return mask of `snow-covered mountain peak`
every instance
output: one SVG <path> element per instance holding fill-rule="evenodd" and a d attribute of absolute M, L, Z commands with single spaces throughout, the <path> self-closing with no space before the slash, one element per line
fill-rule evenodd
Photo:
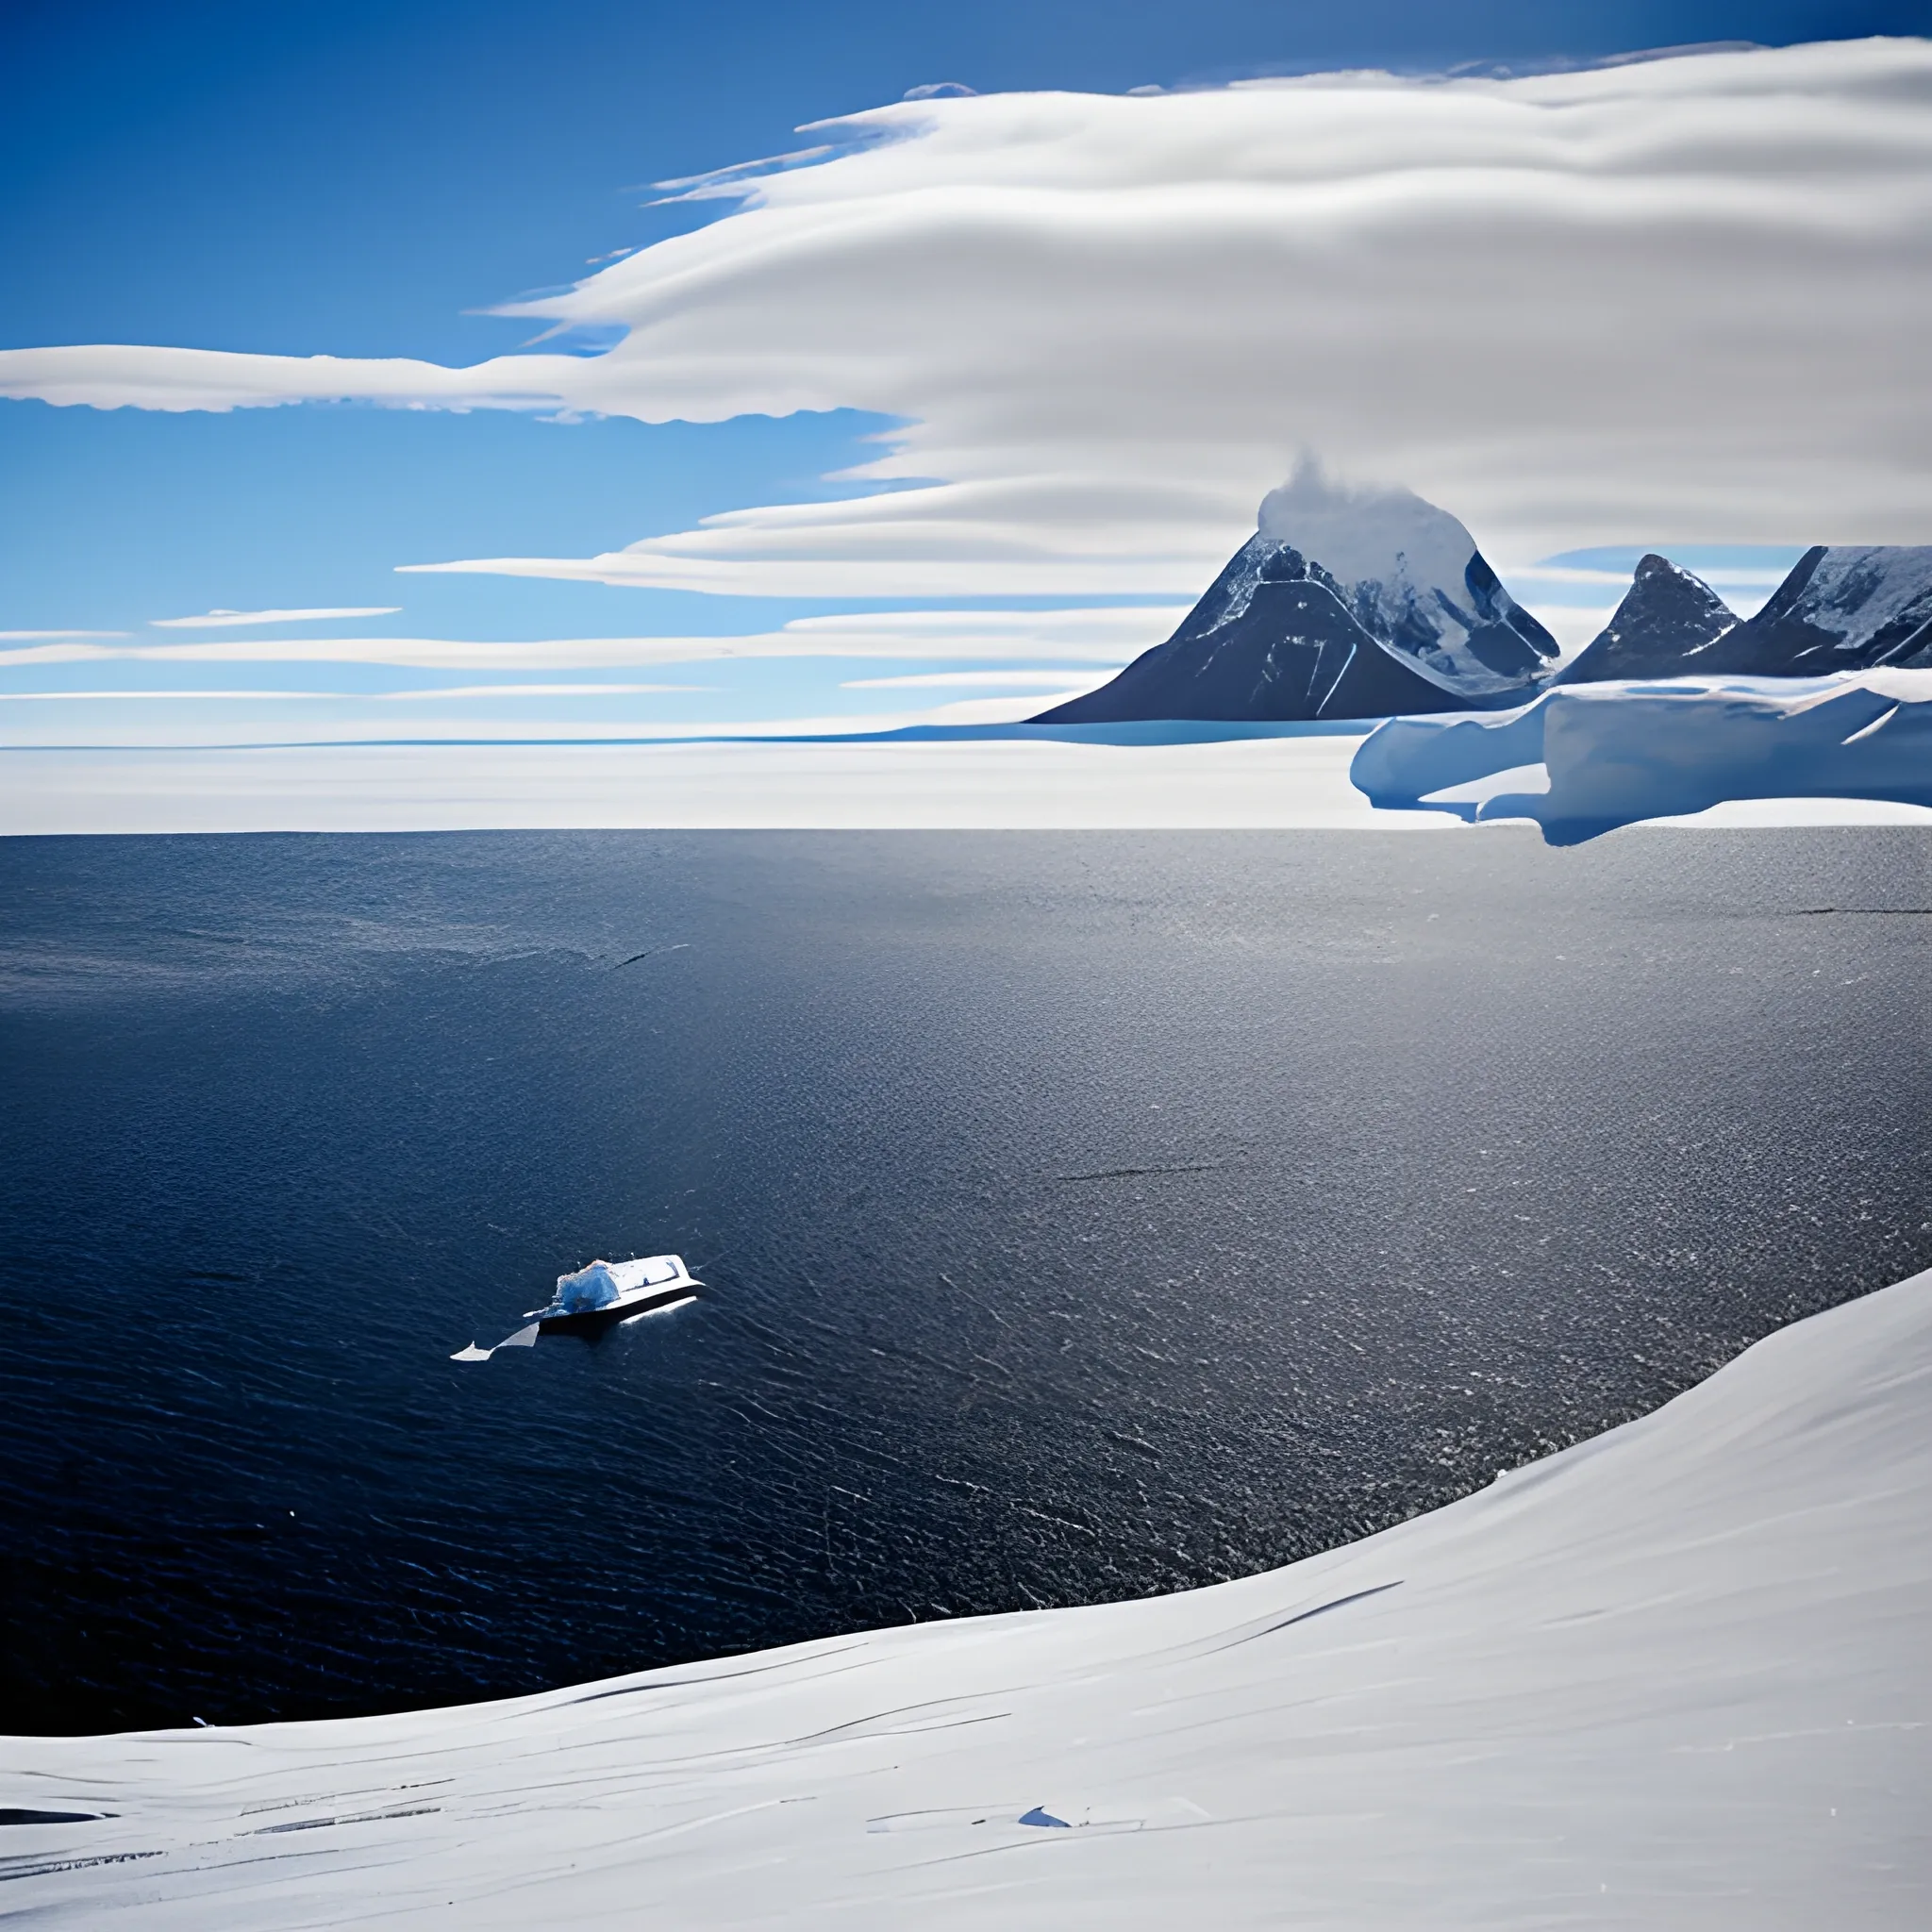
<path fill-rule="evenodd" d="M 1837 638 L 1841 648 L 1868 650 L 1883 637 L 1891 651 L 1923 641 L 1922 635 L 1932 622 L 1932 546 L 1828 546 L 1819 552 L 1810 571 L 1796 585 L 1789 578 L 1774 602 L 1783 600 L 1785 590 L 1795 590 L 1781 614 L 1802 620 Z"/>
<path fill-rule="evenodd" d="M 1318 463 L 1305 459 L 1288 481 L 1264 497 L 1257 519 L 1259 534 L 1293 546 L 1346 586 L 1368 582 L 1447 587 L 1462 594 L 1465 568 L 1477 547 L 1461 521 L 1404 488 L 1345 485 L 1328 476 Z"/>
<path fill-rule="evenodd" d="M 1805 554 L 1761 609 L 1685 668 L 1773 676 L 1814 675 L 1890 666 L 1932 667 L 1932 546 L 1816 546 Z"/>
<path fill-rule="evenodd" d="M 1737 616 L 1711 589 L 1693 574 L 1654 552 L 1639 559 L 1632 584 L 1603 631 L 1553 681 L 1559 684 L 1677 675 L 1737 626 Z"/>
<path fill-rule="evenodd" d="M 1693 573 L 1657 553 L 1650 552 L 1640 558 L 1633 574 L 1633 591 L 1659 589 L 1668 586 L 1693 589 L 1702 601 L 1722 602 L 1704 581 Z"/>
<path fill-rule="evenodd" d="M 1466 699 L 1494 698 L 1527 687 L 1557 654 L 1554 638 L 1509 596 L 1458 519 L 1404 488 L 1347 485 L 1330 477 L 1313 460 L 1304 460 L 1287 482 L 1264 497 L 1258 516 L 1259 541 L 1289 546 L 1307 559 L 1310 575 L 1329 585 L 1369 634 L 1448 691 Z"/>

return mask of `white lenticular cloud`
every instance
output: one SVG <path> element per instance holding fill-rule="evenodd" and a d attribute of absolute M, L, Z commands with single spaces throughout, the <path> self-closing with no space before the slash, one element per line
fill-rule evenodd
<path fill-rule="evenodd" d="M 508 683 L 483 686 L 432 687 L 371 694 L 375 702 L 439 701 L 448 699 L 502 699 L 522 700 L 533 697 L 573 697 L 709 691 L 716 687 L 643 682 L 587 683 Z"/>
<path fill-rule="evenodd" d="M 103 660 L 219 663 L 358 663 L 441 670 L 553 671 L 742 659 L 853 658 L 908 660 L 1036 662 L 1043 657 L 1112 667 L 1166 638 L 1186 613 L 1186 606 L 1136 606 L 1038 611 L 966 610 L 868 613 L 793 620 L 778 630 L 746 635 L 486 641 L 383 637 L 225 638 L 176 642 L 80 641 L 66 633 L 0 653 L 0 668 Z"/>
<path fill-rule="evenodd" d="M 324 691 L 242 689 L 121 690 L 84 689 L 25 691 L 0 691 L 0 703 L 37 702 L 91 704 L 109 702 L 180 701 L 198 703 L 205 701 L 241 701 L 294 702 L 331 698 L 337 694 Z"/>
<path fill-rule="evenodd" d="M 878 108 L 820 131 L 837 142 L 815 162 L 724 172 L 688 192 L 741 198 L 739 212 L 617 260 L 569 291 L 516 309 L 560 325 L 626 330 L 604 355 L 503 357 L 475 368 L 137 348 L 64 348 L 0 353 L 0 392 L 106 406 L 214 409 L 331 395 L 437 408 L 535 408 L 693 421 L 853 407 L 909 423 L 859 478 L 906 486 L 859 500 L 745 509 L 596 557 L 444 560 L 435 567 L 699 590 L 824 596 L 1193 594 L 1243 535 L 1295 449 L 1317 449 L 1347 474 L 1399 481 L 1461 517 L 1499 565 L 1596 543 L 1923 541 L 1932 519 L 1932 382 L 1922 342 L 1932 281 L 1932 42 L 1890 40 L 1690 55 L 1548 76 L 1423 82 L 1359 74 L 1136 97 L 1045 94 L 921 99 Z"/>
<path fill-rule="evenodd" d="M 325 608 L 261 609 L 250 611 L 217 608 L 198 616 L 150 620 L 151 628 L 208 629 L 304 622 L 335 621 L 396 614 L 402 607 L 335 607 Z"/>
<path fill-rule="evenodd" d="M 1076 687 L 1083 691 L 1108 680 L 1120 667 L 1112 665 L 1098 671 L 1090 668 L 1029 669 L 942 672 L 845 680 L 841 689 L 1000 689 L 1017 691 L 1039 689 L 1058 691 Z"/>
<path fill-rule="evenodd" d="M 494 358 L 469 370 L 453 370 L 408 358 L 303 358 L 135 345 L 89 345 L 0 351 L 0 396 L 39 399 L 57 406 L 131 407 L 162 411 L 216 411 L 310 401 L 367 401 L 416 408 L 541 409 L 558 406 L 563 396 L 556 379 L 572 358 L 534 356 Z"/>

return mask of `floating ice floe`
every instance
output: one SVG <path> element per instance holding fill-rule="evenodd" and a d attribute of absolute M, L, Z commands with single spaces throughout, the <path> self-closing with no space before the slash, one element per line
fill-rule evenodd
<path fill-rule="evenodd" d="M 1393 718 L 1374 730 L 1353 758 L 1350 779 L 1377 808 L 1442 810 L 1469 820 L 1532 819 L 1551 843 L 1571 844 L 1640 820 L 1695 813 L 1726 801 L 1820 798 L 1932 807 L 1932 671 L 1904 669 L 1812 679 L 1726 678 L 1588 684 L 1552 688 L 1529 705 L 1506 712 Z"/>

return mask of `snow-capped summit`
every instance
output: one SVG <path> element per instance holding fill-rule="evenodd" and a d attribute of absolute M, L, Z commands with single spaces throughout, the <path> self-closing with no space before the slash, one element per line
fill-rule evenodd
<path fill-rule="evenodd" d="M 1806 676 L 1890 666 L 1932 667 L 1932 546 L 1816 546 L 1805 554 L 1760 611 L 1712 645 L 1700 650 L 1680 667 L 1683 672 Z"/>
<path fill-rule="evenodd" d="M 1460 522 L 1405 490 L 1350 490 L 1306 463 L 1261 505 L 1258 532 L 1235 555 L 1168 641 L 1144 654 L 1105 687 L 1045 712 L 1035 722 L 1067 724 L 1171 719 L 1289 722 L 1508 707 L 1533 695 L 1557 647 L 1546 630 L 1509 598 Z"/>
<path fill-rule="evenodd" d="M 1548 631 L 1508 596 L 1461 521 L 1406 489 L 1350 486 L 1329 478 L 1314 461 L 1304 460 L 1289 481 L 1264 498 L 1257 519 L 1259 533 L 1299 550 L 1373 638 L 1412 660 L 1426 676 L 1472 702 L 1518 692 L 1545 671 L 1558 648 Z"/>
<path fill-rule="evenodd" d="M 1472 701 L 1453 694 L 1370 635 L 1344 606 L 1333 580 L 1289 544 L 1257 534 L 1233 558 L 1170 640 L 1142 655 L 1102 688 L 1050 709 L 1035 723 L 1092 724 L 1163 719 L 1288 722 L 1464 709 Z"/>
<path fill-rule="evenodd" d="M 1653 552 L 1640 558 L 1632 584 L 1607 625 L 1584 650 L 1550 681 L 1555 684 L 1666 677 L 1684 674 L 1687 658 L 1703 651 L 1740 623 L 1736 613 L 1696 575 Z"/>

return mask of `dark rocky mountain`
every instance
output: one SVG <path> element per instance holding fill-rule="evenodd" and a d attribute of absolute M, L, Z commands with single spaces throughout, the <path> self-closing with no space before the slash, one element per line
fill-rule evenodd
<path fill-rule="evenodd" d="M 1459 521 L 1407 491 L 1350 491 L 1307 464 L 1262 503 L 1258 531 L 1233 558 L 1170 639 L 1143 654 L 1104 687 L 1041 713 L 1033 723 L 1106 724 L 1168 719 L 1250 722 L 1325 721 L 1514 708 L 1550 685 L 1709 675 L 1801 677 L 1890 666 L 1932 668 L 1932 546 L 1819 546 L 1807 552 L 1758 614 L 1742 623 L 1702 580 L 1656 553 L 1644 556 L 1612 620 L 1574 662 L 1551 676 L 1556 641 L 1505 590 Z"/>
<path fill-rule="evenodd" d="M 1112 723 L 1155 719 L 1292 722 L 1467 708 L 1469 702 L 1378 645 L 1346 608 L 1332 586 L 1312 575 L 1305 558 L 1292 547 L 1257 535 L 1237 555 L 1170 641 L 1144 653 L 1106 686 L 1040 715 L 1041 723 Z"/>
<path fill-rule="evenodd" d="M 1404 713 L 1508 708 L 1534 695 L 1557 648 L 1547 631 L 1508 595 L 1458 521 L 1407 491 L 1349 491 L 1307 467 L 1262 504 L 1261 528 L 1233 558 L 1169 641 L 1143 654 L 1103 688 L 1041 713 L 1034 722 L 1067 724 L 1176 719 L 1276 722 L 1374 718 Z"/>
<path fill-rule="evenodd" d="M 1687 655 L 1677 667 L 1679 675 L 1706 673 L 1774 676 L 1812 676 L 1887 666 L 1932 669 L 1932 546 L 1817 546 L 1806 553 L 1759 612 L 1710 644 Z"/>
<path fill-rule="evenodd" d="M 1608 623 L 1582 653 L 1549 680 L 1553 684 L 1665 677 L 1683 675 L 1685 658 L 1713 644 L 1740 623 L 1736 613 L 1698 577 L 1654 552 L 1640 558 L 1632 585 Z"/>

